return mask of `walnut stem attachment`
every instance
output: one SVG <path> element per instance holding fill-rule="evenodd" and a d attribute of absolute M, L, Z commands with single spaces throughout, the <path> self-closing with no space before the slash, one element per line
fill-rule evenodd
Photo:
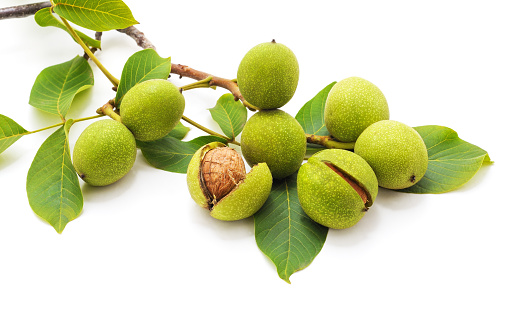
<path fill-rule="evenodd" d="M 306 138 L 308 143 L 321 145 L 327 148 L 333 148 L 342 149 L 353 150 L 355 145 L 355 142 L 341 142 L 334 139 L 333 137 L 329 136 L 320 136 L 312 134 L 306 134 Z"/>
<path fill-rule="evenodd" d="M 114 108 L 114 100 L 110 100 L 96 111 L 98 114 L 105 115 L 119 122 L 121 122 L 121 117 L 113 110 Z"/>
<path fill-rule="evenodd" d="M 226 140 L 227 140 L 228 143 L 234 144 L 240 146 L 240 143 L 233 139 L 231 139 L 225 136 L 211 130 L 197 123 L 183 115 L 181 119 L 192 125 L 209 134 L 212 135 L 220 137 Z"/>
<path fill-rule="evenodd" d="M 207 73 L 193 69 L 185 65 L 177 64 L 171 64 L 171 73 L 179 75 L 181 77 L 186 77 L 200 81 L 210 77 L 210 81 L 208 82 L 209 86 L 216 86 L 224 88 L 230 91 L 234 96 L 235 100 L 239 100 L 249 109 L 253 111 L 260 110 L 260 109 L 248 103 L 241 94 L 237 84 L 235 80 L 228 79 L 217 77 Z"/>
<path fill-rule="evenodd" d="M 213 77 L 210 76 L 202 80 L 180 87 L 180 91 L 186 91 L 191 89 L 202 88 L 211 88 L 216 89 L 216 86 L 210 86 L 209 82 L 211 81 Z"/>

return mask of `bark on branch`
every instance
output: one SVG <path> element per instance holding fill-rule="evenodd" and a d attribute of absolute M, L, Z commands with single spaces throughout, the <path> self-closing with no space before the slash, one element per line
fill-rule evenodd
<path fill-rule="evenodd" d="M 132 38 L 136 42 L 138 46 L 144 49 L 150 48 L 156 50 L 156 47 L 145 37 L 144 33 L 140 31 L 134 26 L 130 26 L 130 27 L 123 29 L 118 29 L 116 30 L 127 35 Z"/>
<path fill-rule="evenodd" d="M 253 106 L 246 101 L 240 92 L 237 83 L 233 80 L 214 76 L 210 74 L 200 71 L 196 70 L 185 65 L 177 64 L 171 64 L 171 73 L 179 75 L 181 77 L 186 77 L 197 80 L 203 80 L 210 77 L 209 86 L 216 86 L 224 88 L 228 90 L 232 93 L 236 100 L 240 100 L 248 109 L 253 110 L 260 110 Z"/>
<path fill-rule="evenodd" d="M 41 2 L 32 4 L 22 5 L 3 8 L 0 8 L 0 20 L 4 19 L 15 18 L 21 18 L 33 15 L 39 10 L 44 8 L 51 7 L 50 1 Z"/>

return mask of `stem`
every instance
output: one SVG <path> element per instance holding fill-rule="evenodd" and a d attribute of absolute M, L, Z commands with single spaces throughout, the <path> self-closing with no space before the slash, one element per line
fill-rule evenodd
<path fill-rule="evenodd" d="M 76 32 L 71 26 L 67 20 L 62 17 L 60 17 L 64 24 L 67 28 L 75 40 L 75 41 L 81 45 L 84 50 L 84 51 L 89 57 L 97 66 L 111 82 L 114 86 L 115 87 L 117 87 L 119 83 L 119 80 L 112 75 L 111 74 L 102 64 L 96 57 L 90 49 L 85 44 L 81 39 Z"/>
<path fill-rule="evenodd" d="M 19 135 L 27 135 L 37 133 L 46 130 L 61 126 L 65 125 L 65 122 L 61 122 L 50 126 L 39 129 L 33 131 L 29 131 L 22 134 Z M 96 115 L 94 116 L 81 118 L 73 120 L 73 123 L 90 120 L 102 117 L 105 115 Z"/>
<path fill-rule="evenodd" d="M 210 81 L 211 81 L 213 77 L 211 76 L 208 77 L 202 80 L 180 87 L 181 92 L 182 91 L 186 91 L 191 89 L 202 88 L 211 88 L 216 89 L 216 86 L 210 86 Z"/>
<path fill-rule="evenodd" d="M 197 123 L 190 119 L 185 116 L 182 116 L 182 120 L 183 120 L 192 125 L 209 134 L 212 135 L 220 137 L 226 140 L 227 140 L 228 143 L 234 144 L 240 146 L 240 143 L 233 139 L 231 139 L 223 135 L 213 131 Z"/>
<path fill-rule="evenodd" d="M 329 136 L 321 136 L 310 134 L 306 134 L 307 142 L 309 143 L 316 144 L 329 148 L 345 149 L 350 150 L 354 149 L 355 143 L 356 142 L 341 142 L 334 139 L 333 137 Z"/>
<path fill-rule="evenodd" d="M 102 117 L 104 116 L 103 114 L 99 114 L 99 115 L 92 116 L 90 117 L 86 117 L 73 120 L 73 123 L 84 121 L 90 120 Z"/>
<path fill-rule="evenodd" d="M 96 111 L 99 115 L 105 115 L 119 122 L 121 122 L 121 116 L 114 111 L 114 100 L 110 100 Z"/>
<path fill-rule="evenodd" d="M 22 134 L 20 135 L 27 135 L 40 132 L 46 130 L 57 127 L 62 126 L 66 123 L 65 122 L 61 122 L 61 123 L 56 124 L 46 127 L 37 130 L 31 131 L 29 131 Z"/>
<path fill-rule="evenodd" d="M 248 103 L 244 98 L 241 93 L 235 80 L 228 79 L 217 77 L 207 73 L 193 69 L 185 65 L 177 64 L 171 64 L 171 73 L 177 74 L 181 77 L 188 77 L 192 79 L 199 80 L 204 80 L 210 77 L 209 86 L 218 86 L 226 89 L 230 91 L 234 96 L 236 100 L 240 100 L 247 108 L 253 111 L 260 110 L 260 109 Z"/>

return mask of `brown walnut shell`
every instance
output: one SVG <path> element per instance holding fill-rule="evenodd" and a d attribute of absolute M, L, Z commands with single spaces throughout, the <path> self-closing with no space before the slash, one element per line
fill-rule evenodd
<path fill-rule="evenodd" d="M 244 162 L 238 152 L 231 148 L 227 147 L 217 147 L 206 152 L 201 163 L 201 175 L 200 180 L 210 201 L 215 204 L 232 191 L 246 176 L 246 172 Z"/>

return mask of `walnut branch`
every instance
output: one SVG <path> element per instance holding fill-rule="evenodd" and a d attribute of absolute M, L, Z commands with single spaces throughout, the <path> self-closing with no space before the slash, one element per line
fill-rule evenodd
<path fill-rule="evenodd" d="M 21 18 L 33 15 L 39 10 L 44 8 L 51 7 L 51 1 L 42 2 L 30 4 L 15 6 L 10 7 L 0 8 L 0 20 L 4 19 L 15 18 Z"/>
<path fill-rule="evenodd" d="M 150 48 L 156 50 L 156 47 L 145 37 L 144 33 L 140 31 L 134 26 L 130 26 L 130 27 L 123 29 L 117 29 L 117 31 L 125 34 L 132 38 L 137 44 L 139 46 L 144 49 Z"/>
<path fill-rule="evenodd" d="M 185 65 L 177 64 L 171 64 L 171 73 L 179 75 L 181 77 L 188 77 L 197 80 L 203 80 L 210 77 L 209 86 L 217 86 L 229 90 L 234 96 L 236 100 L 240 100 L 247 108 L 254 111 L 260 109 L 248 103 L 242 95 L 235 80 L 227 79 L 219 77 L 200 71 L 191 68 Z M 38 10 L 51 6 L 50 1 L 26 5 L 22 5 L 5 8 L 0 8 L 0 19 L 7 18 L 16 18 L 29 16 L 35 14 Z M 134 26 L 123 29 L 118 29 L 116 30 L 127 35 L 133 39 L 140 47 L 145 49 L 148 48 L 156 49 L 152 42 L 151 42 L 145 37 L 144 33 L 140 31 Z M 101 37 L 101 33 L 97 32 L 96 37 L 99 41 Z"/>
<path fill-rule="evenodd" d="M 209 86 L 216 86 L 224 88 L 228 90 L 232 93 L 236 100 L 240 100 L 248 109 L 253 110 L 260 110 L 247 102 L 241 94 L 236 81 L 229 79 L 214 76 L 210 74 L 200 71 L 196 70 L 185 65 L 177 64 L 171 64 L 171 73 L 179 75 L 181 77 L 186 77 L 197 80 L 203 80 L 207 78 L 211 78 L 209 81 Z"/>

